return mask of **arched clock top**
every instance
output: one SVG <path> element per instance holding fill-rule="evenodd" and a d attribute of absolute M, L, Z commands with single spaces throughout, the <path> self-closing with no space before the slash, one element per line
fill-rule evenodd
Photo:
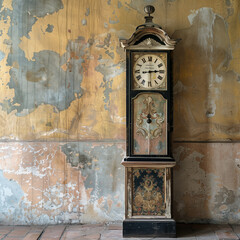
<path fill-rule="evenodd" d="M 120 40 L 121 47 L 129 49 L 150 48 L 173 50 L 178 40 L 171 39 L 165 31 L 158 25 L 152 22 L 153 17 L 149 15 L 152 14 L 155 10 L 154 6 L 149 5 L 144 8 L 145 13 L 149 14 L 147 15 L 149 16 L 145 16 L 145 23 L 141 25 L 138 26 L 132 36 L 128 39 L 124 39 Z"/>

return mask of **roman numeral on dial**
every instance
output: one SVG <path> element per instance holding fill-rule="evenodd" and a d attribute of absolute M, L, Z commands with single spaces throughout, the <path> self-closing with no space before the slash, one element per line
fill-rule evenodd
<path fill-rule="evenodd" d="M 135 77 L 138 79 L 136 80 L 140 80 L 141 79 L 141 75 L 139 75 Z"/>
<path fill-rule="evenodd" d="M 144 85 L 145 84 L 145 80 L 142 80 L 141 84 Z"/>

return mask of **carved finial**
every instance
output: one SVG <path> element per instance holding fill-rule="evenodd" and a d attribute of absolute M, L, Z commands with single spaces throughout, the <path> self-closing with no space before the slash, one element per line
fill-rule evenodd
<path fill-rule="evenodd" d="M 149 15 L 150 17 L 150 13 L 151 14 L 155 12 L 155 10 L 154 6 L 150 5 L 148 5 L 144 7 L 144 9 L 145 13 Z"/>
<path fill-rule="evenodd" d="M 149 15 L 153 13 L 154 13 L 155 9 L 152 5 L 148 5 L 144 7 L 144 10 L 146 14 L 147 12 L 148 16 L 145 16 L 145 23 L 152 23 L 152 21 L 153 17 Z"/>
<path fill-rule="evenodd" d="M 126 48 L 130 48 L 134 49 L 139 47 L 143 49 L 148 49 L 152 48 L 173 50 L 177 42 L 177 40 L 171 39 L 163 29 L 157 24 L 153 23 L 152 18 L 153 20 L 153 16 L 150 15 L 155 12 L 155 7 L 151 5 L 148 5 L 144 7 L 144 12 L 148 15 L 146 16 L 145 17 L 145 23 L 138 26 L 137 27 L 135 32 L 130 39 L 125 40 L 121 40 L 121 47 Z"/>

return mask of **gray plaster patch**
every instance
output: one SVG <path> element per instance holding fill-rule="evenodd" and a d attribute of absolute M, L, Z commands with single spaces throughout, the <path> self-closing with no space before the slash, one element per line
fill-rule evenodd
<path fill-rule="evenodd" d="M 103 63 L 98 65 L 95 69 L 96 71 L 101 73 L 103 76 L 103 80 L 100 86 L 102 88 L 104 88 L 104 102 L 105 102 L 104 106 L 105 110 L 109 110 L 110 102 L 110 95 L 112 91 L 112 85 L 114 77 L 118 76 L 119 75 L 123 72 L 125 71 L 125 62 L 120 62 L 117 64 L 115 64 L 107 62 L 105 63 L 104 59 L 98 61 Z"/>
<path fill-rule="evenodd" d="M 18 2 L 22 2 L 23 6 L 23 8 L 26 8 L 30 16 L 31 15 L 39 17 L 43 17 L 47 15 L 47 14 L 51 14 L 61 9 L 63 9 L 63 5 L 62 0 L 53 0 L 49 1 L 43 0 L 30 0 L 32 1 L 26 0 L 18 1 Z"/>
<path fill-rule="evenodd" d="M 104 28 L 108 28 L 108 23 L 105 22 L 104 24 Z"/>
<path fill-rule="evenodd" d="M 3 43 L 8 46 L 12 46 L 12 40 L 8 39 L 4 39 Z"/>
<path fill-rule="evenodd" d="M 215 201 L 216 205 L 215 206 L 219 207 L 224 204 L 225 205 L 229 205 L 233 203 L 234 203 L 235 199 L 235 196 L 234 191 L 230 190 L 229 190 L 225 187 L 224 187 L 217 193 L 219 194 L 215 195 Z"/>
<path fill-rule="evenodd" d="M 110 46 L 111 40 L 111 34 L 109 33 L 107 33 L 107 35 L 104 39 L 104 43 L 103 44 L 99 44 L 95 47 L 104 48 L 108 48 Z"/>
<path fill-rule="evenodd" d="M 88 157 L 88 154 L 84 153 L 83 149 L 78 149 L 78 145 L 74 143 L 72 144 L 66 144 L 61 147 L 62 150 L 66 157 L 67 162 L 71 164 L 72 167 L 76 167 L 80 169 L 92 168 L 92 158 Z"/>
<path fill-rule="evenodd" d="M 90 12 L 90 8 L 87 8 L 85 14 L 85 16 L 89 16 Z"/>
<path fill-rule="evenodd" d="M 80 142 L 73 142 L 62 145 L 61 149 L 66 156 L 67 162 L 78 166 L 84 165 L 86 168 L 78 167 L 81 171 L 83 176 L 86 176 L 85 187 L 88 188 L 92 188 L 93 192 L 91 194 L 93 200 L 100 198 L 102 196 L 106 196 L 114 194 L 115 191 L 118 191 L 118 187 L 122 187 L 123 181 L 123 169 L 120 164 L 124 156 L 124 150 L 116 144 L 95 144 Z"/>
<path fill-rule="evenodd" d="M 231 1 L 229 0 L 225 0 L 225 4 L 228 6 L 231 6 Z"/>
<path fill-rule="evenodd" d="M 109 23 L 112 24 L 116 24 L 120 22 L 119 20 L 115 15 L 115 19 L 109 18 Z"/>
<path fill-rule="evenodd" d="M 21 188 L 18 183 L 12 180 L 7 179 L 3 176 L 3 172 L 4 171 L 0 170 L 0 221 L 2 224 L 6 222 L 10 223 L 9 222 L 9 217 L 10 215 L 12 219 L 16 216 L 15 215 L 19 214 L 20 208 L 20 202 L 24 194 Z"/>
<path fill-rule="evenodd" d="M 121 8 L 122 6 L 122 5 L 121 1 L 118 1 L 118 8 Z"/>
<path fill-rule="evenodd" d="M 232 16 L 234 13 L 234 9 L 232 8 L 228 8 L 227 11 L 228 12 L 228 16 Z"/>
<path fill-rule="evenodd" d="M 29 37 L 28 35 L 29 31 L 31 31 L 33 25 L 37 20 L 37 18 L 40 18 L 45 16 L 49 14 L 52 14 L 63 8 L 63 4 L 61 0 L 53 0 L 49 1 L 43 0 L 20 0 L 22 1 L 17 0 L 13 0 L 13 10 L 10 15 L 12 23 L 10 28 L 9 31 L 9 35 L 15 43 L 15 41 L 18 41 L 23 36 Z"/>
<path fill-rule="evenodd" d="M 4 23 L 7 23 L 8 19 L 9 14 L 10 16 L 11 11 L 7 8 L 3 8 L 3 0 L 0 0 L 0 20 L 3 20 Z M 2 34 L 2 29 L 1 32 Z"/>
<path fill-rule="evenodd" d="M 1 62 L 4 58 L 5 56 L 5 53 L 1 51 L 0 52 L 0 60 Z"/>
<path fill-rule="evenodd" d="M 45 31 L 50 33 L 53 32 L 54 26 L 50 24 L 49 23 Z"/>
<path fill-rule="evenodd" d="M 75 98 L 75 93 L 79 99 L 83 93 L 81 86 L 83 69 L 82 64 L 84 61 L 83 57 L 85 53 L 85 50 L 89 44 L 85 42 L 84 38 L 79 37 L 78 39 L 69 42 L 67 46 L 66 53 L 60 57 L 59 54 L 52 51 L 42 51 L 35 53 L 32 62 L 25 58 L 24 52 L 20 49 L 18 49 L 8 56 L 8 65 L 12 66 L 14 61 L 18 60 L 19 68 L 11 68 L 10 72 L 11 78 L 8 87 L 15 90 L 15 95 L 10 107 L 5 111 L 10 112 L 17 109 L 18 115 L 24 115 L 38 106 L 42 104 L 50 104 L 56 106 L 58 110 L 65 110 Z M 65 70 L 61 67 L 65 64 L 67 69 Z M 25 109 L 29 110 L 27 112 L 23 110 Z M 74 58 L 72 56 L 74 52 Z"/>
<path fill-rule="evenodd" d="M 29 61 L 25 56 L 25 53 L 19 48 L 20 40 L 23 36 L 29 37 L 28 34 L 37 19 L 53 13 L 63 8 L 62 0 L 54 0 L 50 1 L 40 0 L 21 0 L 23 1 L 13 0 L 12 4 L 13 10 L 8 10 L 0 16 L 6 18 L 10 17 L 11 21 L 11 25 L 9 29 L 8 34 L 11 40 L 6 44 L 11 45 L 11 52 L 8 56 L 7 61 L 7 65 L 12 67 L 10 71 L 11 78 L 9 84 L 9 88 L 13 88 L 15 91 L 15 96 L 9 105 L 10 106 L 4 109 L 8 112 L 15 110 L 19 113 L 26 114 L 33 110 L 38 106 L 42 104 L 53 104 L 60 110 L 66 108 L 74 98 L 74 93 L 79 93 L 81 96 L 81 89 L 80 84 L 82 80 L 81 69 L 81 64 L 83 61 L 81 57 L 83 54 L 81 50 L 84 48 L 84 44 L 77 44 L 76 41 L 70 42 L 67 47 L 67 53 L 60 57 L 58 54 L 51 51 L 42 51 L 34 54 L 33 59 Z M 64 72 L 62 69 L 59 69 L 59 64 L 63 64 L 70 53 L 73 44 L 76 49 L 80 49 L 79 53 L 75 53 L 79 55 L 79 60 L 74 59 L 70 63 L 74 69 L 78 74 L 74 74 L 69 71 Z M 19 66 L 18 68 L 13 68 L 13 62 L 17 62 Z M 66 91 L 64 88 L 65 84 L 72 87 Z M 52 26 L 49 26 L 49 30 L 51 31 Z M 76 88 L 72 89 L 76 83 Z"/>
<path fill-rule="evenodd" d="M 87 25 L 87 20 L 86 19 L 82 19 L 81 23 L 82 23 L 83 26 Z"/>
<path fill-rule="evenodd" d="M 109 52 L 109 50 L 105 51 L 105 53 L 113 59 L 114 59 L 114 52 Z"/>
<path fill-rule="evenodd" d="M 223 186 L 218 192 L 215 196 L 214 202 L 215 204 L 214 209 L 215 217 L 217 222 L 224 222 L 233 223 L 239 221 L 239 216 L 240 216 L 239 212 L 240 210 L 239 203 L 240 199 L 239 190 L 238 192 L 234 192 L 234 191 Z"/>

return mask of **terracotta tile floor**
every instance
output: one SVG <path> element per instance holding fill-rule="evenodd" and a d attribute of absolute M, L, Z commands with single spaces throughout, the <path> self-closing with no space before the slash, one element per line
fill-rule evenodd
<path fill-rule="evenodd" d="M 21 239 L 28 240 L 55 240 L 59 239 L 64 240 L 68 239 L 69 240 L 123 240 L 122 235 L 122 224 L 112 224 L 108 225 L 98 224 L 87 224 L 85 225 L 67 225 L 45 226 L 0 226 L 0 239 L 9 240 L 17 240 Z M 195 224 L 177 224 L 177 239 L 188 240 L 227 240 L 240 239 L 240 225 L 217 225 Z M 133 240 L 142 239 L 149 240 L 154 239 L 152 238 L 124 238 L 124 240 Z M 167 240 L 167 238 L 154 238 L 155 240 L 159 239 L 163 239 Z"/>

